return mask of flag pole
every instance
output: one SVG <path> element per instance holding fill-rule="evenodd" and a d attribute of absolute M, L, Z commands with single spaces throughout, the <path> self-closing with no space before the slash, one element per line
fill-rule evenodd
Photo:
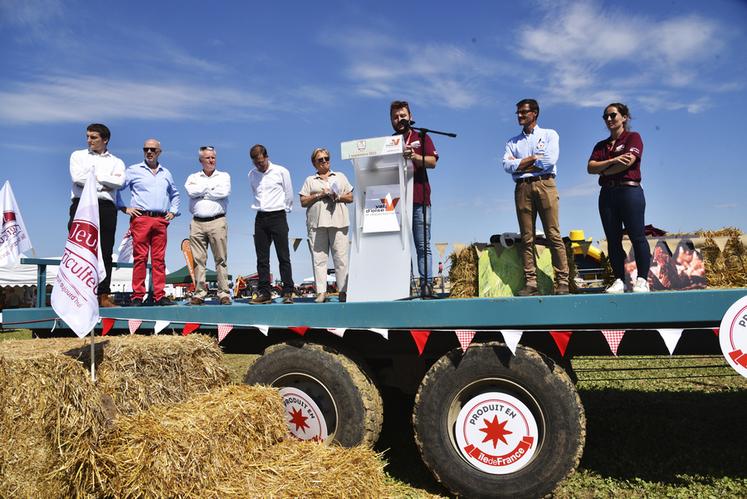
<path fill-rule="evenodd" d="M 90 366 L 91 374 L 91 378 L 92 382 L 96 383 L 95 366 L 95 351 L 94 347 L 95 343 L 94 339 L 95 333 L 95 328 L 91 330 L 90 336 L 91 340 L 90 344 L 90 348 L 91 368 Z"/>

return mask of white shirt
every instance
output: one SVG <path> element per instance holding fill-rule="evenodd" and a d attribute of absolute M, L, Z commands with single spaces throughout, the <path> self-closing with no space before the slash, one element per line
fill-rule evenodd
<path fill-rule="evenodd" d="M 190 198 L 190 202 L 189 209 L 193 216 L 201 218 L 213 217 L 221 214 L 225 214 L 227 210 L 228 198 L 231 192 L 231 183 L 230 174 L 216 169 L 210 176 L 206 175 L 203 170 L 192 174 L 188 177 L 185 186 L 186 191 Z"/>
<path fill-rule="evenodd" d="M 289 171 L 284 167 L 270 162 L 267 170 L 263 173 L 259 171 L 256 167 L 248 174 L 254 198 L 252 203 L 251 208 L 258 211 L 267 212 L 283 210 L 287 212 L 291 212 L 293 203 L 293 191 Z"/>
<path fill-rule="evenodd" d="M 95 153 L 87 149 L 73 151 L 70 157 L 69 168 L 72 181 L 71 198 L 80 198 L 87 178 L 91 170 L 94 169 L 97 182 L 97 198 L 115 202 L 117 191 L 125 185 L 125 166 L 122 160 L 107 151 L 102 154 Z"/>

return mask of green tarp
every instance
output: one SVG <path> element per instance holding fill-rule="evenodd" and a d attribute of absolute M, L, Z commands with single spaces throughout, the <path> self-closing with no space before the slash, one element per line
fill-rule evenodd
<path fill-rule="evenodd" d="M 518 250 L 519 244 L 508 248 L 499 247 L 497 252 L 495 246 L 489 246 L 480 253 L 478 267 L 479 297 L 500 297 L 513 296 L 525 286 L 522 260 Z M 540 254 L 536 259 L 537 265 L 537 276 L 539 292 L 544 295 L 552 294 L 553 286 L 553 271 L 550 250 L 541 246 L 537 246 Z"/>

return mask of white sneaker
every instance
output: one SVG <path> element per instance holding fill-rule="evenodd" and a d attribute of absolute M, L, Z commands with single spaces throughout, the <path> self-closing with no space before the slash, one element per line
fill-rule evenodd
<path fill-rule="evenodd" d="M 642 277 L 638 277 L 633 287 L 632 291 L 635 293 L 645 293 L 650 291 L 648 281 Z"/>
<path fill-rule="evenodd" d="M 606 289 L 604 293 L 613 294 L 619 294 L 624 293 L 625 289 L 625 285 L 621 279 L 616 279 L 611 286 Z"/>

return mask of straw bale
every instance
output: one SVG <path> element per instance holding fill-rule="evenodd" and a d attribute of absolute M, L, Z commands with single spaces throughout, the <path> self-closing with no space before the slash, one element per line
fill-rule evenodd
<path fill-rule="evenodd" d="M 384 469 L 385 463 L 378 454 L 366 447 L 345 448 L 335 445 L 326 445 L 311 441 L 302 442 L 292 438 L 267 448 L 259 460 L 245 459 L 236 465 L 236 470 L 225 481 L 221 481 L 206 497 L 319 497 L 323 498 L 356 497 L 376 498 L 393 496 L 391 487 L 387 484 Z"/>
<path fill-rule="evenodd" d="M 0 350 L 0 473 L 0 497 L 64 497 L 84 495 L 94 490 L 96 467 L 94 456 L 95 443 L 106 431 L 108 419 L 105 405 L 82 365 L 68 356 L 43 348 L 29 353 L 29 345 L 38 341 L 5 341 Z"/>
<path fill-rule="evenodd" d="M 123 414 L 132 415 L 155 404 L 166 404 L 183 402 L 195 394 L 204 393 L 211 389 L 225 386 L 229 381 L 229 373 L 222 364 L 222 353 L 214 339 L 207 336 L 195 334 L 185 337 L 169 335 L 155 336 L 135 336 L 113 337 L 96 361 L 101 363 L 98 372 L 98 387 L 111 396 L 117 409 Z"/>
<path fill-rule="evenodd" d="M 449 278 L 451 285 L 450 298 L 462 298 L 477 297 L 479 293 L 478 270 L 478 252 L 474 245 L 471 245 L 462 249 L 452 252 L 449 256 L 451 263 L 449 273 Z"/>
<path fill-rule="evenodd" d="M 747 252 L 741 240 L 742 232 L 735 228 L 725 228 L 718 231 L 704 231 L 703 234 L 706 239 L 703 248 L 704 263 L 709 286 L 716 287 L 747 287 Z M 728 237 L 724 250 L 720 251 L 713 237 Z"/>
<path fill-rule="evenodd" d="M 104 493 L 117 497 L 203 497 L 236 470 L 237 464 L 248 459 L 256 459 L 271 445 L 285 438 L 287 431 L 282 401 L 276 389 L 260 386 L 232 385 L 192 398 L 186 402 L 173 405 L 155 405 L 143 412 L 132 416 L 120 416 L 115 422 L 112 434 L 101 445 L 98 457 L 104 479 Z"/>

